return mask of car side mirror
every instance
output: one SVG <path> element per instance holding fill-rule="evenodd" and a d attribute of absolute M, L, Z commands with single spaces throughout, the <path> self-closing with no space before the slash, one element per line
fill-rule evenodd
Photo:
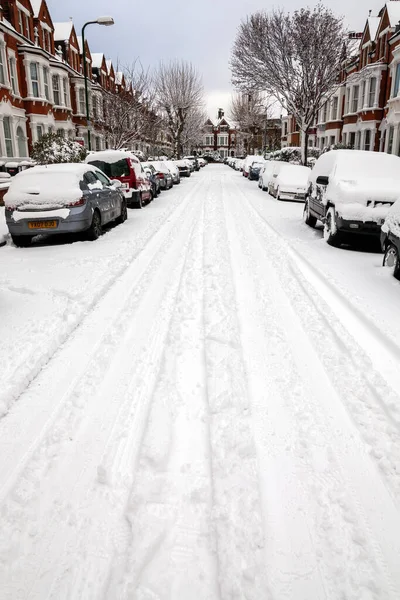
<path fill-rule="evenodd" d="M 112 185 L 115 189 L 119 189 L 123 186 L 122 185 L 121 181 L 117 180 L 112 180 Z"/>
<path fill-rule="evenodd" d="M 319 185 L 327 186 L 329 183 L 329 177 L 327 176 L 318 176 L 316 180 L 316 184 Z"/>

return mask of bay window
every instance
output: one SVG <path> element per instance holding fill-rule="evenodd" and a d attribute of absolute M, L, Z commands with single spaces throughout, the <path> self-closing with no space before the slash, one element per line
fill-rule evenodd
<path fill-rule="evenodd" d="M 12 91 L 14 95 L 18 95 L 20 93 L 19 92 L 16 67 L 16 61 L 15 57 L 9 57 L 9 68 L 11 85 Z"/>
<path fill-rule="evenodd" d="M 69 105 L 68 98 L 68 88 L 69 82 L 68 78 L 63 78 L 63 94 L 64 106 L 68 107 L 67 106 Z"/>
<path fill-rule="evenodd" d="M 83 88 L 79 88 L 78 95 L 78 110 L 79 114 L 85 114 L 85 92 Z"/>
<path fill-rule="evenodd" d="M 48 67 L 44 67 L 43 70 L 43 75 L 44 89 L 45 97 L 49 102 L 50 100 L 49 79 L 49 69 Z"/>
<path fill-rule="evenodd" d="M 395 81 L 394 86 L 393 97 L 397 97 L 399 95 L 400 85 L 400 63 L 396 65 Z"/>
<path fill-rule="evenodd" d="M 359 93 L 359 87 L 357 84 L 353 89 L 352 111 L 354 113 L 356 113 L 358 109 Z"/>
<path fill-rule="evenodd" d="M 374 77 L 370 79 L 369 95 L 369 99 L 368 106 L 372 108 L 375 104 L 375 100 L 376 90 L 377 81 L 375 77 Z"/>
<path fill-rule="evenodd" d="M 5 77 L 5 72 L 4 53 L 3 48 L 4 48 L 1 44 L 0 46 L 0 84 L 5 85 L 6 82 Z"/>
<path fill-rule="evenodd" d="M 54 103 L 55 105 L 59 106 L 61 105 L 60 90 L 60 80 L 58 75 L 53 75 L 52 78 L 53 97 Z"/>
<path fill-rule="evenodd" d="M 30 73 L 32 88 L 32 93 L 33 97 L 38 98 L 40 97 L 39 88 L 39 64 L 35 62 L 31 62 L 33 63 L 30 63 Z"/>

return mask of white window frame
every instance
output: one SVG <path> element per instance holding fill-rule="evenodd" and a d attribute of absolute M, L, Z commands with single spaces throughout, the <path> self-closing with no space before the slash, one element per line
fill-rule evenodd
<path fill-rule="evenodd" d="M 14 96 L 20 96 L 19 86 L 17 64 L 15 53 L 8 51 L 8 59 L 9 77 L 11 90 Z"/>
<path fill-rule="evenodd" d="M 69 81 L 68 77 L 62 77 L 63 98 L 63 103 L 65 107 L 69 107 Z"/>
<path fill-rule="evenodd" d="M 33 61 L 29 63 L 29 74 L 31 86 L 32 97 L 36 99 L 37 98 L 41 98 L 40 74 L 40 63 L 35 61 Z M 36 79 L 33 79 L 32 74 L 32 66 L 35 65 L 36 67 Z M 35 95 L 34 90 L 34 83 L 38 84 L 37 85 L 37 95 Z"/>
<path fill-rule="evenodd" d="M 375 106 L 376 94 L 377 89 L 378 81 L 377 77 L 371 77 L 368 88 L 368 106 L 369 108 L 373 108 Z M 372 92 L 371 88 L 373 80 L 375 82 L 375 86 Z M 371 97 L 372 94 L 372 99 Z"/>
<path fill-rule="evenodd" d="M 55 106 L 61 106 L 62 104 L 61 98 L 62 94 L 60 82 L 60 76 L 57 74 L 52 74 L 51 78 L 52 84 L 53 101 Z M 57 84 L 55 87 L 55 83 Z"/>
<path fill-rule="evenodd" d="M 44 65 L 43 70 L 43 81 L 44 93 L 46 100 L 51 101 L 50 88 L 50 80 L 51 76 L 50 72 L 50 68 Z"/>
<path fill-rule="evenodd" d="M 8 158 L 12 158 L 14 155 L 13 132 L 12 122 L 12 118 L 8 115 L 7 115 L 3 117 L 3 130 L 5 145 L 5 153 Z M 5 123 L 9 124 L 8 125 L 9 131 L 9 137 L 6 136 L 6 130 Z M 9 143 L 8 149 L 9 147 L 10 153 L 7 148 L 7 147 L 7 143 Z"/>

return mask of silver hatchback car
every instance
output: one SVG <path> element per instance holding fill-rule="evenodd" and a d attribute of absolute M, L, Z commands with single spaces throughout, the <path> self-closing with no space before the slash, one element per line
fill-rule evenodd
<path fill-rule="evenodd" d="M 87 239 L 94 240 L 101 235 L 103 225 L 113 221 L 121 223 L 127 219 L 126 201 L 120 190 L 121 185 L 120 181 L 112 181 L 100 170 L 92 165 L 79 164 L 62 164 L 39 166 L 23 171 L 14 177 L 9 190 L 4 198 L 6 222 L 14 244 L 21 247 L 27 247 L 36 235 L 41 234 L 49 235 L 82 232 L 87 232 Z"/>

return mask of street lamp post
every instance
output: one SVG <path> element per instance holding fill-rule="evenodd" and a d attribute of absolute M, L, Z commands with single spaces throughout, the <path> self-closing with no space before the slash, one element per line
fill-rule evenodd
<path fill-rule="evenodd" d="M 91 151 L 91 141 L 90 126 L 91 128 L 90 114 L 89 101 L 88 86 L 87 65 L 85 47 L 85 30 L 88 25 L 93 24 L 97 24 L 101 25 L 108 26 L 114 25 L 114 19 L 109 16 L 104 16 L 92 21 L 87 22 L 83 25 L 82 30 L 82 43 L 83 63 L 84 79 L 85 95 L 86 113 L 88 136 L 88 150 Z"/>

